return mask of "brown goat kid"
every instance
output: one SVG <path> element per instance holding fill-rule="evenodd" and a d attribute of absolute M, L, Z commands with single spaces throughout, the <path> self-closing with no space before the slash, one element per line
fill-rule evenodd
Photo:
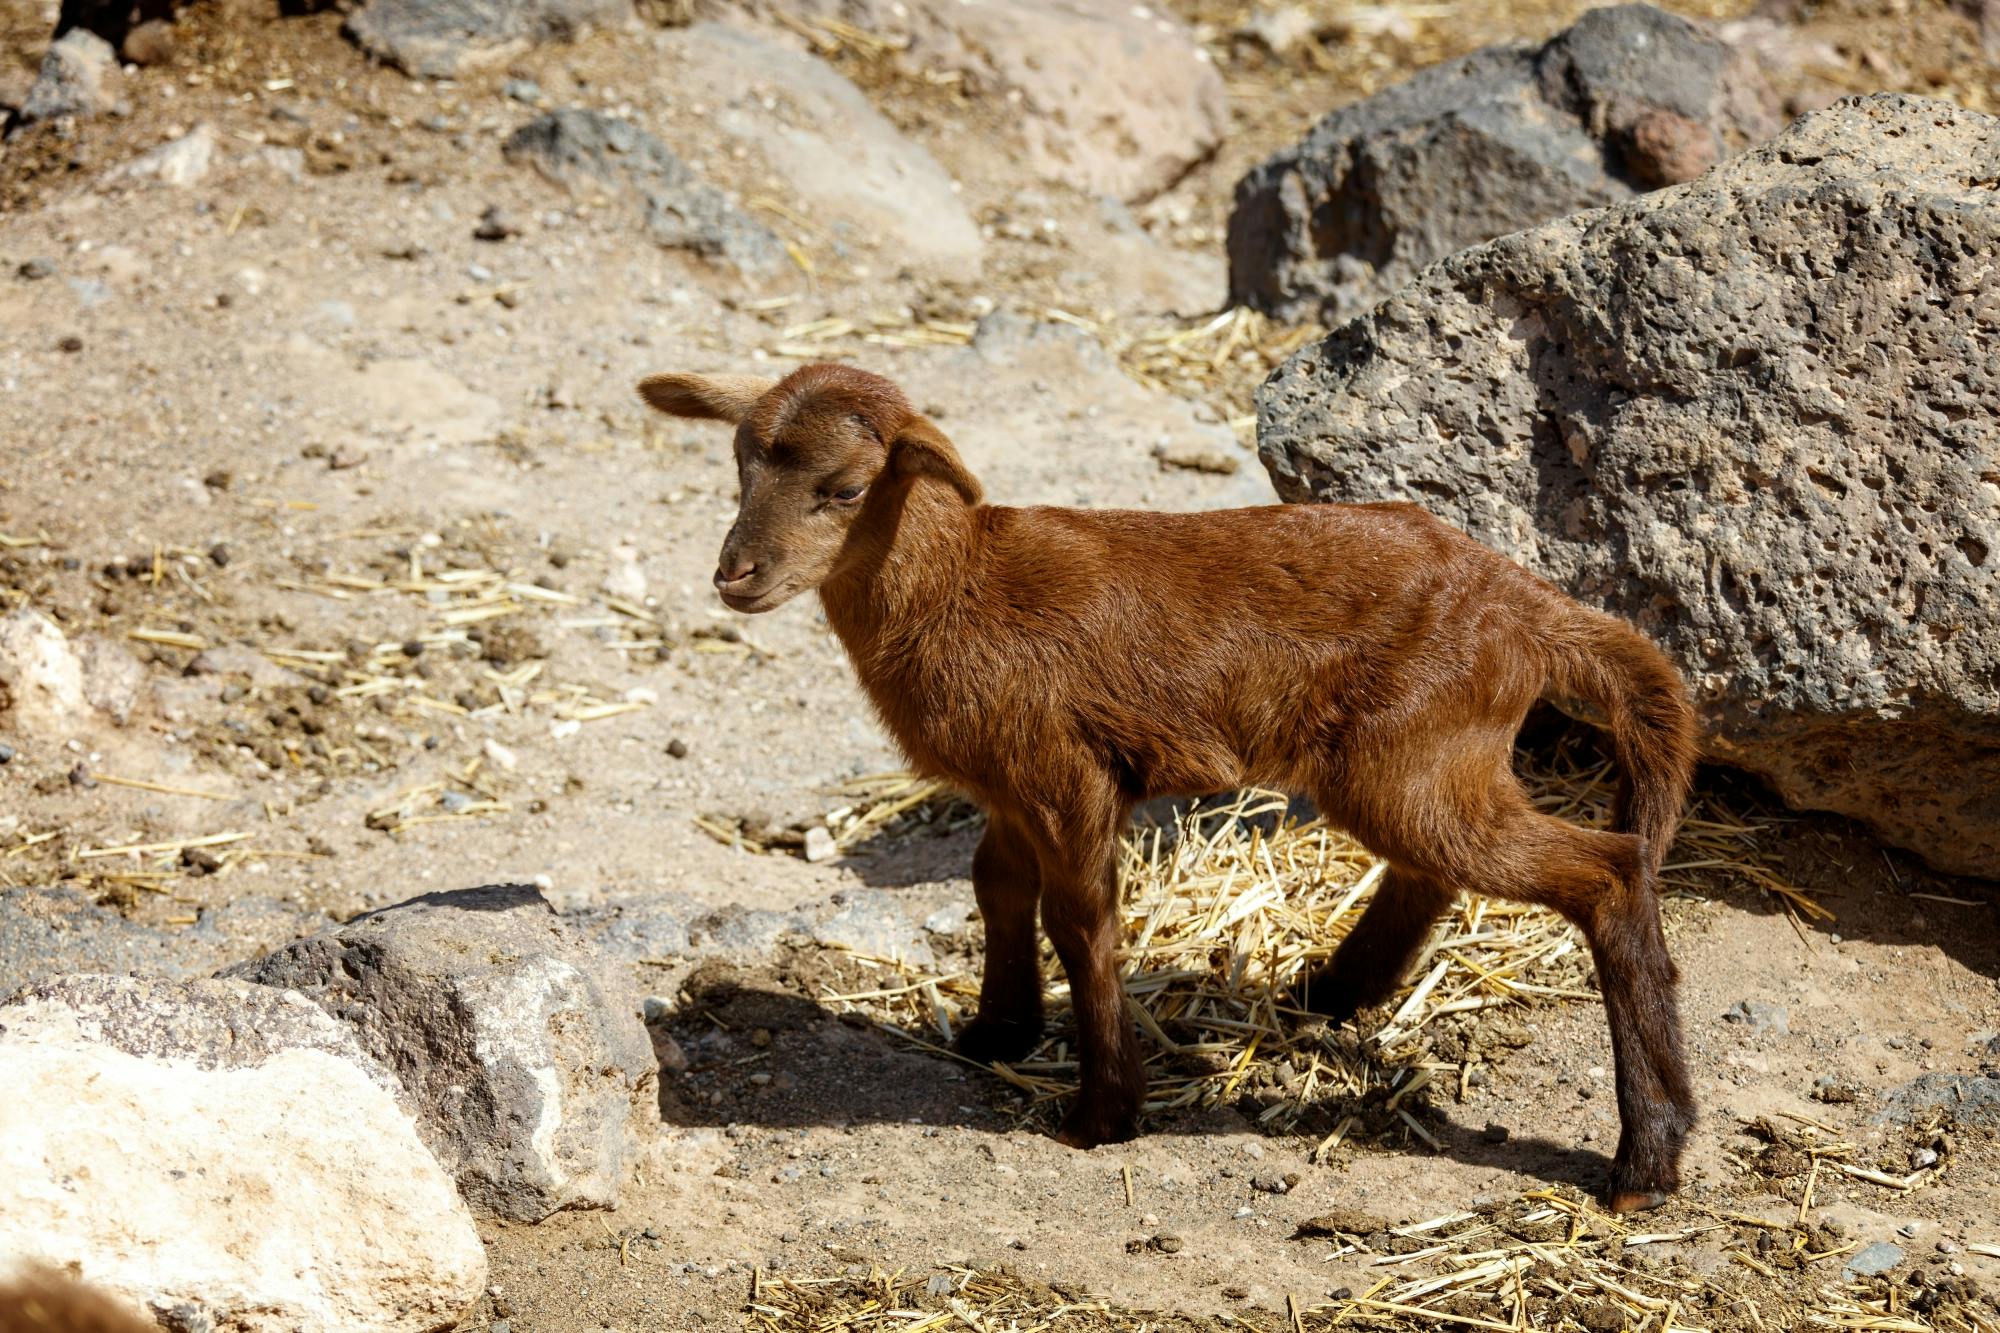
<path fill-rule="evenodd" d="M 1080 1034 L 1082 1087 L 1058 1138 L 1082 1148 L 1133 1137 L 1146 1081 L 1119 979 L 1115 844 L 1136 801 L 1264 784 L 1303 793 L 1390 865 L 1370 908 L 1297 999 L 1338 1022 L 1391 994 L 1431 926 L 1460 890 L 1551 906 L 1583 929 L 1593 954 L 1613 1036 L 1622 1132 L 1609 1197 L 1619 1211 L 1654 1205 L 1677 1187 L 1679 1152 L 1696 1116 L 1675 1013 L 1676 974 L 1660 931 L 1655 874 L 1676 830 L 1693 766 L 1695 725 L 1675 668 L 1630 626 L 1591 610 L 1410 504 L 1312 505 L 1179 514 L 990 507 L 951 443 L 887 380 L 849 367 L 814 364 L 778 381 L 746 376 L 655 375 L 638 386 L 647 403 L 670 415 L 734 422 L 741 510 L 722 547 L 715 583 L 730 608 L 759 613 L 814 588 L 876 708 L 917 769 L 966 791 L 989 815 L 972 874 L 988 938 L 979 1011 L 958 1042 L 972 1060 L 1019 1060 L 1039 1042 L 1043 1020 L 1036 909 L 1069 978 Z M 1613 833 L 1582 829 L 1536 812 L 1512 772 L 1512 743 L 1529 707 L 1550 687 L 1594 704 L 1607 719 L 1623 774 Z"/>

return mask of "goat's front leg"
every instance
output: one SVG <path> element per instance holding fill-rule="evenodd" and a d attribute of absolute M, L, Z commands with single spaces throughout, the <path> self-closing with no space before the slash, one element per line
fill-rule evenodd
<path fill-rule="evenodd" d="M 955 1047 L 962 1056 L 981 1063 L 1018 1061 L 1028 1055 L 1039 1042 L 1043 1028 L 1043 1003 L 1036 913 L 1041 894 L 1041 874 L 1034 847 L 1018 827 L 998 814 L 989 814 L 987 828 L 974 856 L 972 879 L 985 931 L 985 960 L 977 1018 L 960 1033 Z"/>
<path fill-rule="evenodd" d="M 1081 1090 L 1057 1134 L 1058 1140 L 1072 1147 L 1087 1148 L 1134 1138 L 1146 1081 L 1136 1039 L 1126 1013 L 1118 959 L 1117 880 L 1110 836 L 1082 848 L 1064 848 L 1044 858 L 1043 922 L 1067 975 L 1079 1029 Z"/>

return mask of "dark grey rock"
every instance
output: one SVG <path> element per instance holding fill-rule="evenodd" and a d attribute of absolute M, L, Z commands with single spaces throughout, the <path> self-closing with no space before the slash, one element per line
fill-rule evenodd
<path fill-rule="evenodd" d="M 589 938 L 594 948 L 608 956 L 635 963 L 676 958 L 690 953 L 688 918 L 699 909 L 679 898 L 652 898 L 625 902 L 572 915 L 571 923 Z"/>
<path fill-rule="evenodd" d="M 93 117 L 113 109 L 118 75 L 116 52 L 102 37 L 83 28 L 73 28 L 51 44 L 44 57 L 37 79 L 19 109 L 21 122 L 32 123 L 68 116 Z"/>
<path fill-rule="evenodd" d="M 657 244 L 727 261 L 745 272 L 767 272 L 785 262 L 784 248 L 770 230 L 741 212 L 717 189 L 698 177 L 655 136 L 617 117 L 586 109 L 567 108 L 543 114 L 515 131 L 502 150 L 510 162 L 531 164 L 550 180 L 570 188 L 589 182 L 629 193 L 639 200 L 643 227 Z"/>
<path fill-rule="evenodd" d="M 1232 299 L 1290 318 L 1317 316 L 1331 323 L 1364 310 L 1432 260 L 1539 222 L 1695 176 L 1728 152 L 1776 132 L 1775 101 L 1752 64 L 1689 22 L 1644 4 L 1593 10 L 1540 48 L 1522 42 L 1493 46 L 1439 66 L 1325 117 L 1301 142 L 1269 158 L 1239 182 L 1228 235 Z"/>
<path fill-rule="evenodd" d="M 454 77 L 470 66 L 498 59 L 529 46 L 572 39 L 587 29 L 623 23 L 633 15 L 630 0 L 373 0 L 346 20 L 345 32 L 364 50 L 416 77 Z"/>
<path fill-rule="evenodd" d="M 1930 1071 L 1883 1093 L 1874 1118 L 1877 1123 L 1922 1124 L 1938 1111 L 1946 1112 L 1959 1124 L 2000 1128 L 2000 1077 Z"/>
<path fill-rule="evenodd" d="M 1711 757 L 1763 774 L 1792 805 L 1849 814 L 1950 872 L 2000 877 L 2000 535 L 1993 480 L 2000 475 L 2000 301 L 2000 197 L 1982 183 L 2000 176 L 2000 121 L 1944 103 L 1890 95 L 1844 100 L 1690 184 L 1502 238 L 1438 262 L 1378 309 L 1294 355 L 1258 391 L 1260 454 L 1286 500 L 1415 501 L 1591 604 L 1630 618 L 1671 653 L 1693 685 Z"/>
<path fill-rule="evenodd" d="M 353 1027 L 366 1050 L 398 1074 L 427 1141 L 473 1205 L 510 1219 L 535 1221 L 565 1207 L 613 1206 L 629 1154 L 634 1108 L 644 1105 L 658 1072 L 633 999 L 601 974 L 596 961 L 533 887 L 515 885 L 430 894 L 372 914 L 235 969 L 226 975 L 300 991 Z"/>

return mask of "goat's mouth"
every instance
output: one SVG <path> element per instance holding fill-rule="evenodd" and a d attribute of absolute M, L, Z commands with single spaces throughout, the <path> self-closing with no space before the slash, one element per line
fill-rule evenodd
<path fill-rule="evenodd" d="M 789 581 L 781 581 L 758 590 L 736 589 L 718 589 L 720 598 L 728 608 L 739 613 L 756 614 L 772 610 L 792 598 L 799 589 Z"/>

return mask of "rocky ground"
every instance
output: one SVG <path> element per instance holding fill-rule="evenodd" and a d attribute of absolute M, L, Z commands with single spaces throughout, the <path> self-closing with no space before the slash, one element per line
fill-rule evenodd
<path fill-rule="evenodd" d="M 1140 1142 L 1078 1155 L 1055 1145 L 1010 1084 L 900 1040 L 828 997 L 869 989 L 860 954 L 926 955 L 935 975 L 976 965 L 967 866 L 977 831 L 943 805 L 819 861 L 792 852 L 807 826 L 895 789 L 842 786 L 898 767 L 809 599 L 753 621 L 726 615 L 707 586 L 735 489 L 722 433 L 645 416 L 631 385 L 659 369 L 748 370 L 845 357 L 898 379 L 1002 501 L 1190 509 L 1275 498 L 1247 442 L 1248 385 L 1306 335 L 1249 315 L 1213 322 L 1227 295 L 1221 239 L 1234 180 L 1329 109 L 1491 39 L 1550 36 L 1576 4 L 1331 6 L 1302 41 L 1264 37 L 1226 4 L 1178 5 L 1229 97 L 1218 148 L 1126 203 L 1044 176 L 1023 146 L 1020 105 L 838 27 L 769 25 L 746 47 L 727 28 L 621 27 L 439 81 L 368 64 L 325 12 L 283 19 L 222 3 L 186 10 L 158 58 L 121 75 L 115 115 L 21 128 L 0 151 L 0 613 L 19 611 L 6 650 L 56 661 L 0 711 L 0 991 L 47 972 L 102 968 L 203 976 L 365 911 L 441 888 L 531 882 L 656 1000 L 662 1116 L 613 1212 L 566 1211 L 538 1224 L 482 1221 L 492 1285 L 462 1326 L 522 1332 L 736 1326 L 757 1282 L 962 1262 L 1143 1308 L 1259 1318 L 1375 1285 L 1367 1254 L 1290 1236 L 1299 1221 L 1347 1208 L 1396 1225 L 1552 1187 L 1596 1188 L 1617 1129 L 1601 1010 L 1586 1001 L 1535 1005 L 1478 1083 L 1426 1094 L 1432 1148 L 1404 1131 L 1367 1135 L 1316 1161 L 1317 1135 L 1267 1132 L 1238 1102 L 1159 1116 Z M 1709 790 L 1758 828 L 1739 865 L 1685 869 L 1672 921 L 1702 1106 L 1687 1194 L 1656 1227 L 1674 1237 L 1713 1214 L 1799 1215 L 1805 1157 L 1769 1130 L 1809 1126 L 1900 1187 L 1814 1169 L 1815 1248 L 1896 1246 L 1884 1283 L 2000 1282 L 2000 1106 L 1878 1120 L 1890 1091 L 1927 1072 L 1973 1076 L 1955 1091 L 1991 1097 L 2000 1057 L 2000 937 L 1990 885 L 1942 877 L 1837 819 L 1786 816 L 1754 788 L 1717 774 Z M 1849 0 L 1779 14 L 1818 46 L 1778 82 L 1794 110 L 1856 88 L 1903 88 L 1986 108 L 1996 88 L 1970 20 L 1940 4 Z M 583 174 L 566 187 L 502 144 L 539 114 L 578 105 L 638 123 L 733 202 L 720 225 L 771 261 L 738 264 L 656 244 L 645 200 L 665 180 Z M 0 101 L 18 104 L 55 15 L 6 5 Z M 1659 1271 L 1733 1272 L 1729 1229 L 1657 1243 Z M 1772 1289 L 1799 1297 L 1841 1280 L 1843 1259 L 1773 1270 Z M 1953 1297 L 1938 1327 L 1994 1327 L 1991 1307 Z M 1744 864 L 1827 910 L 1801 916 Z"/>

